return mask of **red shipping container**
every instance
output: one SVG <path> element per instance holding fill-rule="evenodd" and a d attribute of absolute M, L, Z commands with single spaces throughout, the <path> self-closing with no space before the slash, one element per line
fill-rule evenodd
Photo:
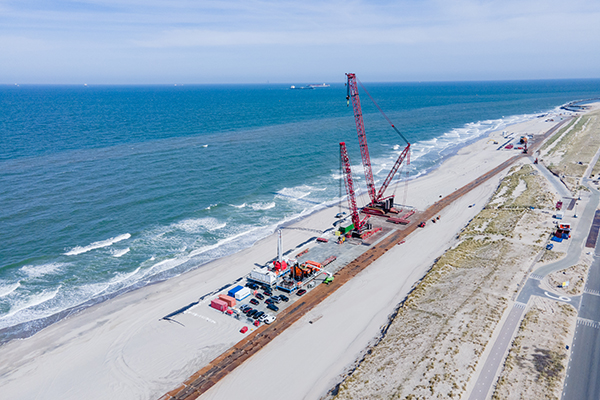
<path fill-rule="evenodd" d="M 230 307 L 234 307 L 236 304 L 236 300 L 230 296 L 221 294 L 220 296 L 219 294 L 219 299 L 225 301 L 228 305 Z"/>
<path fill-rule="evenodd" d="M 212 299 L 210 306 L 220 311 L 226 311 L 228 307 L 227 303 L 225 301 L 218 299 L 214 299 L 213 301 Z"/>

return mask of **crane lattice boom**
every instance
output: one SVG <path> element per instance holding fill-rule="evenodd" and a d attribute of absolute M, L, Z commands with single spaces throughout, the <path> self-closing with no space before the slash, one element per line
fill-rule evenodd
<path fill-rule="evenodd" d="M 410 162 L 410 142 L 405 148 L 396 161 L 382 185 L 379 191 L 378 191 L 376 199 L 379 201 L 382 199 L 384 194 L 386 190 L 400 166 L 406 157 L 407 163 L 408 165 Z"/>
<path fill-rule="evenodd" d="M 344 142 L 340 142 L 340 151 L 342 164 L 342 168 L 344 176 L 344 180 L 348 198 L 352 221 L 355 229 L 360 230 L 366 221 L 367 217 L 361 223 L 356 202 L 356 198 L 354 190 L 350 164 L 349 157 L 347 152 L 346 147 Z"/>
<path fill-rule="evenodd" d="M 410 148 L 410 144 L 395 126 L 367 91 L 365 91 L 395 131 L 407 142 L 407 146 L 400 155 L 396 162 L 387 176 L 378 192 L 376 192 L 368 148 L 367 144 L 365 131 L 357 84 L 358 79 L 354 73 L 346 73 L 347 79 L 347 103 L 352 102 L 362 159 L 369 196 L 371 200 L 371 205 L 375 205 L 381 201 L 387 188 L 391 182 L 395 174 L 406 157 L 408 163 L 410 159 L 409 154 Z"/>
<path fill-rule="evenodd" d="M 354 73 L 347 73 L 347 101 L 351 100 L 353 108 L 360 148 L 363 166 L 365 171 L 365 175 L 368 193 L 372 203 L 376 203 L 376 193 L 370 158 L 367 143 L 358 90 L 356 77 Z"/>

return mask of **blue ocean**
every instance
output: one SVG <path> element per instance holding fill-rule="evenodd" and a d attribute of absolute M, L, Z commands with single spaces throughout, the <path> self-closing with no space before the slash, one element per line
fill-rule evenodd
<path fill-rule="evenodd" d="M 277 227 L 339 202 L 343 193 L 338 142 L 346 141 L 359 185 L 364 183 L 352 107 L 347 105 L 343 77 L 329 87 L 310 90 L 290 90 L 290 85 L 106 86 L 0 86 L 0 342 L 29 335 L 61 318 L 124 292 L 170 278 L 247 247 L 275 231 Z M 371 95 L 412 144 L 410 175 L 412 179 L 433 169 L 463 145 L 497 128 L 509 130 L 511 124 L 538 117 L 568 102 L 600 97 L 600 80 L 433 83 L 365 83 Z M 375 180 L 382 181 L 405 144 L 362 91 L 361 100 Z"/>

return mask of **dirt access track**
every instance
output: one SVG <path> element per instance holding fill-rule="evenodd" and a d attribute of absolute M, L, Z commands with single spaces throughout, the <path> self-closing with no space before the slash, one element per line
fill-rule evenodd
<path fill-rule="evenodd" d="M 162 396 L 159 400 L 189 400 L 196 399 L 232 371 L 259 351 L 271 341 L 359 273 L 417 229 L 417 224 L 413 223 L 400 230 L 395 231 L 336 273 L 334 281 L 328 285 L 319 285 L 304 296 L 302 300 L 292 307 L 281 311 L 276 321 L 270 325 L 264 325 L 252 333 L 188 378 L 180 387 Z M 426 221 L 435 217 L 442 210 L 456 200 L 488 180 L 514 163 L 527 155 L 519 154 L 509 159 L 483 175 L 433 204 L 421 214 L 421 220 Z M 565 119 L 552 128 L 530 145 L 530 151 L 532 155 L 545 139 L 571 119 Z"/>

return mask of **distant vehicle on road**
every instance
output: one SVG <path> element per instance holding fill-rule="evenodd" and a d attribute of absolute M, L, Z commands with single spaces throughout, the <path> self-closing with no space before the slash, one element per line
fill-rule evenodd
<path fill-rule="evenodd" d="M 546 250 L 551 250 L 553 249 L 553 245 L 554 244 L 550 243 L 546 245 Z"/>

